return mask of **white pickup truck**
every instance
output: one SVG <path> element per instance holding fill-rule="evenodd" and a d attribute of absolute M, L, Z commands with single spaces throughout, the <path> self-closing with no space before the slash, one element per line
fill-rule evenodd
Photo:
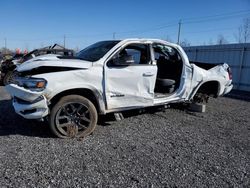
<path fill-rule="evenodd" d="M 88 135 L 93 132 L 97 124 L 98 114 L 104 114 L 112 112 L 120 112 L 125 110 L 162 105 L 179 102 L 201 102 L 207 99 L 208 96 L 217 97 L 228 93 L 233 88 L 231 73 L 229 66 L 224 64 L 200 67 L 194 63 L 190 63 L 186 54 L 180 46 L 162 40 L 152 39 L 127 39 L 122 41 L 117 40 L 97 42 L 81 51 L 74 57 L 66 57 L 58 55 L 49 55 L 39 56 L 24 63 L 17 68 L 17 76 L 14 83 L 6 86 L 7 91 L 13 96 L 13 103 L 16 113 L 28 119 L 41 119 L 46 118 L 53 133 L 57 136 L 62 138 L 77 137 L 83 137 Z"/>

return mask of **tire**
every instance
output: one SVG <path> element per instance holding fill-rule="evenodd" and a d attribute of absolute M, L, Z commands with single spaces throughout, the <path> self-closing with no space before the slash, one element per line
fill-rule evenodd
<path fill-rule="evenodd" d="M 7 72 L 3 79 L 3 85 L 5 85 L 5 86 L 10 84 L 13 83 L 14 76 L 13 71 L 8 71 L 10 72 Z"/>
<path fill-rule="evenodd" d="M 92 133 L 96 127 L 97 123 L 98 116 L 97 111 L 95 107 L 91 101 L 84 97 L 77 95 L 69 95 L 60 99 L 58 103 L 53 106 L 49 118 L 49 125 L 51 130 L 53 134 L 60 138 L 75 138 L 73 137 L 80 138 L 85 137 Z"/>

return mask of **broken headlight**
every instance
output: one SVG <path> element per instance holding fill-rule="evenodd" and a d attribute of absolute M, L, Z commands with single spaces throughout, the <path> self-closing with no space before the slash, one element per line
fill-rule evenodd
<path fill-rule="evenodd" d="M 32 91 L 40 91 L 44 90 L 47 84 L 47 81 L 45 79 L 39 78 L 17 78 L 17 82 L 18 86 L 23 87 L 27 89 L 30 89 Z"/>

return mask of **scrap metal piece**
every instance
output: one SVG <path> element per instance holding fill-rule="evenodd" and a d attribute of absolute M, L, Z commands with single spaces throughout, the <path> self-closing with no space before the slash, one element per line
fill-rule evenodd
<path fill-rule="evenodd" d="M 120 120 L 124 119 L 124 117 L 122 113 L 114 113 L 114 114 L 116 121 L 120 121 Z"/>
<path fill-rule="evenodd" d="M 205 104 L 191 103 L 189 107 L 189 109 L 190 111 L 204 113 L 206 110 L 206 105 Z"/>

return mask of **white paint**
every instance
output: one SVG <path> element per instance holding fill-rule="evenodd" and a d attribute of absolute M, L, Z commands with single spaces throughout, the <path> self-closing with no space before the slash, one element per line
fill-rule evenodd
<path fill-rule="evenodd" d="M 232 86 L 226 70 L 228 65 L 217 66 L 209 70 L 205 70 L 189 63 L 188 57 L 180 46 L 160 40 L 154 39 L 128 39 L 120 42 L 104 55 L 104 57 L 95 62 L 91 62 L 74 59 L 60 59 L 55 55 L 46 55 L 36 57 L 24 63 L 17 68 L 18 72 L 28 71 L 42 66 L 65 67 L 79 68 L 80 69 L 70 71 L 46 73 L 33 76 L 33 77 L 47 79 L 47 85 L 45 90 L 41 92 L 33 92 L 12 84 L 6 87 L 6 88 L 11 95 L 30 102 L 30 104 L 21 104 L 14 101 L 13 105 L 17 113 L 28 119 L 36 119 L 44 117 L 49 114 L 49 110 L 48 105 L 53 97 L 62 92 L 73 89 L 87 89 L 92 90 L 99 103 L 101 114 L 129 109 L 138 108 L 175 102 L 188 101 L 193 97 L 199 86 L 208 81 L 218 81 L 220 85 L 219 95 L 227 93 L 231 90 Z M 141 43 L 145 44 L 160 43 L 173 47 L 180 53 L 183 63 L 183 69 L 179 88 L 171 95 L 163 98 L 154 98 L 154 90 L 156 79 L 157 67 L 152 57 L 152 65 L 129 66 L 121 68 L 111 68 L 106 65 L 110 58 L 123 47 L 132 43 Z M 20 111 L 37 109 L 37 112 L 24 115 Z M 39 96 L 42 96 L 42 100 L 33 103 Z"/>
<path fill-rule="evenodd" d="M 15 98 L 13 100 L 13 104 L 16 113 L 28 119 L 38 119 L 47 116 L 49 111 L 47 100 L 43 95 L 43 92 L 33 92 L 29 90 L 25 89 L 13 84 L 11 84 L 6 86 L 6 89 L 11 95 L 13 97 L 16 97 L 23 100 L 27 101 L 27 103 L 18 103 L 15 99 Z M 27 110 L 31 110 L 36 109 L 36 110 L 37 111 L 31 114 L 24 114 L 24 111 Z M 40 98 L 39 100 L 40 96 L 42 96 L 41 99 Z"/>
<path fill-rule="evenodd" d="M 88 68 L 92 66 L 92 62 L 85 61 L 76 59 L 59 59 L 57 54 L 47 54 L 49 55 L 44 55 L 38 56 L 27 61 L 17 67 L 17 71 L 21 72 L 44 66 L 62 67 L 81 68 Z"/>

